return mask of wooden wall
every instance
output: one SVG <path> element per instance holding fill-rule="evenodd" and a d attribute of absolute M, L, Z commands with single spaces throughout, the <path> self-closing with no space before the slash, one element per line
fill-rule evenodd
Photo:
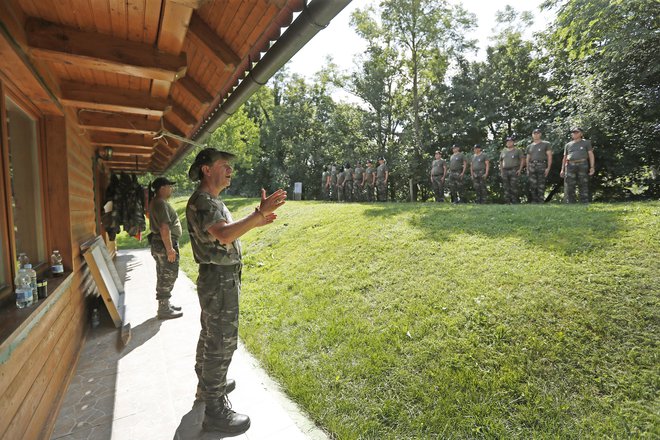
<path fill-rule="evenodd" d="M 80 244 L 96 235 L 96 217 L 94 182 L 93 147 L 87 143 L 76 125 L 69 122 L 75 120 L 68 114 L 64 116 L 45 117 L 46 162 L 48 183 L 49 249 L 59 247 L 64 257 L 66 270 L 72 273 L 58 290 L 50 289 L 51 296 L 32 314 L 29 326 L 22 330 L 24 340 L 19 340 L 7 360 L 0 365 L 0 439 L 36 439 L 49 438 L 62 399 L 75 368 L 88 323 L 86 295 L 95 289 L 92 278 L 80 252 Z"/>

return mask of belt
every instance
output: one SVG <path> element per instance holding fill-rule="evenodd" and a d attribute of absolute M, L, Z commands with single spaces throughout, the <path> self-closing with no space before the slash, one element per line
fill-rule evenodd
<path fill-rule="evenodd" d="M 588 160 L 587 159 L 571 160 L 569 158 L 568 163 L 571 164 L 579 164 L 584 163 Z"/>
<path fill-rule="evenodd" d="M 241 262 L 236 264 L 228 265 L 206 264 L 199 264 L 199 272 L 202 273 L 214 272 L 221 273 L 237 273 L 241 271 L 242 267 Z"/>

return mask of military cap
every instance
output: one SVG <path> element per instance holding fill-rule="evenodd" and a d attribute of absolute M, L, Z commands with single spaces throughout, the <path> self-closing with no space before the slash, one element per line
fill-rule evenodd
<path fill-rule="evenodd" d="M 441 151 L 440 150 L 436 150 L 434 154 L 441 154 Z"/>
<path fill-rule="evenodd" d="M 535 128 L 532 132 L 533 133 L 540 133 L 543 131 L 539 128 Z"/>
<path fill-rule="evenodd" d="M 579 132 L 583 133 L 584 131 L 581 127 L 575 126 L 573 127 L 572 127 L 570 131 L 571 133 L 575 132 Z"/>
<path fill-rule="evenodd" d="M 473 147 L 473 149 L 477 149 L 477 148 L 481 149 L 482 148 L 480 144 L 475 144 Z"/>
<path fill-rule="evenodd" d="M 460 149 L 460 146 L 457 144 L 453 144 L 452 146 L 452 150 L 453 148 L 457 148 Z"/>
<path fill-rule="evenodd" d="M 174 181 L 170 181 L 170 180 L 164 177 L 157 177 L 151 184 L 152 189 L 156 192 L 163 186 L 168 185 L 174 185 L 175 183 Z"/>
<path fill-rule="evenodd" d="M 201 180 L 202 175 L 201 172 L 201 167 L 205 165 L 211 165 L 217 160 L 222 159 L 227 160 L 231 160 L 237 157 L 233 154 L 228 152 L 218 150 L 214 148 L 206 148 L 198 153 L 188 172 L 189 178 L 193 181 Z"/>
<path fill-rule="evenodd" d="M 515 140 L 514 137 L 510 136 L 506 138 L 506 142 L 510 141 L 514 141 Z"/>
<path fill-rule="evenodd" d="M 381 156 L 377 159 L 379 160 L 383 160 L 384 162 L 385 158 L 384 156 Z"/>
<path fill-rule="evenodd" d="M 373 163 L 371 159 L 368 159 L 366 162 L 367 164 L 372 163 Z"/>

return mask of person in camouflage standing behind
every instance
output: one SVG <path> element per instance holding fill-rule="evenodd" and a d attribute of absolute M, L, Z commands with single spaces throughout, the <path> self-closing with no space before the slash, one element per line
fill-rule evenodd
<path fill-rule="evenodd" d="M 519 203 L 518 188 L 518 179 L 521 174 L 524 163 L 522 151 L 514 147 L 514 140 L 511 136 L 506 139 L 506 149 L 501 152 L 500 157 L 500 164 L 501 176 L 503 180 L 503 186 L 505 203 L 511 204 L 515 204 Z"/>
<path fill-rule="evenodd" d="M 178 275 L 180 259 L 178 241 L 182 234 L 182 227 L 176 212 L 167 201 L 171 196 L 173 182 L 164 177 L 158 177 L 150 184 L 154 195 L 149 204 L 150 235 L 149 240 L 152 255 L 156 263 L 157 282 L 156 287 L 156 298 L 158 302 L 157 318 L 162 319 L 178 318 L 182 316 L 181 308 L 170 303 L 171 294 Z"/>
<path fill-rule="evenodd" d="M 343 183 L 344 197 L 345 201 L 349 202 L 353 202 L 353 170 L 350 163 L 346 162 L 344 170 L 344 185 Z"/>
<path fill-rule="evenodd" d="M 366 161 L 367 166 L 364 172 L 364 177 L 363 181 L 366 197 L 367 202 L 374 202 L 374 190 L 376 175 L 375 170 L 373 167 L 373 163 L 370 159 Z"/>
<path fill-rule="evenodd" d="M 537 127 L 532 133 L 533 142 L 528 145 L 526 158 L 527 160 L 527 173 L 529 181 L 531 203 L 543 203 L 545 198 L 545 188 L 546 178 L 551 168 L 552 162 L 552 147 L 549 142 L 541 140 L 542 131 Z"/>
<path fill-rule="evenodd" d="M 325 201 L 329 200 L 329 188 L 328 183 L 330 172 L 330 166 L 326 166 L 328 167 L 324 167 L 324 171 L 322 172 L 321 185 L 321 199 Z"/>
<path fill-rule="evenodd" d="M 337 174 L 336 186 L 337 192 L 337 201 L 342 203 L 345 199 L 344 194 L 344 185 L 345 173 L 342 166 L 338 164 L 338 168 L 339 172 Z"/>
<path fill-rule="evenodd" d="M 197 348 L 195 369 L 199 380 L 198 396 L 206 403 L 202 428 L 206 431 L 218 431 L 231 436 L 245 433 L 250 425 L 249 417 L 233 411 L 226 395 L 236 384 L 229 384 L 226 377 L 238 339 L 239 297 L 241 286 L 242 256 L 239 237 L 252 229 L 272 223 L 277 217 L 274 211 L 285 203 L 286 192 L 280 189 L 267 197 L 263 188 L 259 205 L 249 216 L 235 222 L 223 201 L 219 197 L 220 193 L 230 185 L 233 170 L 230 164 L 235 155 L 207 147 L 197 155 L 188 173 L 191 180 L 201 182 L 188 201 L 186 215 L 192 250 L 195 260 L 199 265 L 197 288 L 201 309 L 201 331 Z"/>
<path fill-rule="evenodd" d="M 329 185 L 329 200 L 333 201 L 337 201 L 337 168 L 335 165 L 331 165 L 328 183 Z"/>
<path fill-rule="evenodd" d="M 575 127 L 571 129 L 572 141 L 565 145 L 560 176 L 564 179 L 565 198 L 567 203 L 576 203 L 575 195 L 576 185 L 579 189 L 579 198 L 581 203 L 589 203 L 589 176 L 593 176 L 595 172 L 595 158 L 591 141 L 583 138 L 583 130 L 579 127 Z"/>
<path fill-rule="evenodd" d="M 430 178 L 436 202 L 444 202 L 444 184 L 447 171 L 446 163 L 441 157 L 441 153 L 439 150 L 435 150 L 434 158 L 431 169 Z"/>
<path fill-rule="evenodd" d="M 471 160 L 471 176 L 476 195 L 476 203 L 481 204 L 486 203 L 487 190 L 486 185 L 486 181 L 488 177 L 490 166 L 490 162 L 487 156 L 483 154 L 481 146 L 478 143 L 473 146 L 474 154 Z"/>
<path fill-rule="evenodd" d="M 377 201 L 387 202 L 387 183 L 389 176 L 389 171 L 384 157 L 381 157 L 378 159 L 379 165 L 376 170 L 376 177 Z"/>
<path fill-rule="evenodd" d="M 455 143 L 452 147 L 453 153 L 450 158 L 449 165 L 449 170 L 448 183 L 450 191 L 451 203 L 462 203 L 464 200 L 463 193 L 463 179 L 467 166 L 467 161 L 464 155 L 460 151 L 460 146 Z"/>
<path fill-rule="evenodd" d="M 363 182 L 363 178 L 364 170 L 361 165 L 361 161 L 358 161 L 353 171 L 353 201 L 358 202 L 363 201 L 363 191 L 364 187 Z"/>

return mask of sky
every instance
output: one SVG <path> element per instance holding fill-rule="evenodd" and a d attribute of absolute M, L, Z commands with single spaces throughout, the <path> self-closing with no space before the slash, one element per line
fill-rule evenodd
<path fill-rule="evenodd" d="M 304 47 L 295 55 L 287 65 L 289 71 L 310 78 L 324 65 L 327 56 L 331 56 L 334 62 L 342 70 L 353 70 L 355 55 L 364 51 L 367 45 L 353 30 L 350 25 L 350 17 L 352 12 L 359 8 L 363 8 L 369 4 L 377 4 L 379 0 L 354 0 L 333 19 L 327 28 L 321 31 Z M 546 11 L 540 13 L 538 7 L 544 0 L 447 0 L 451 3 L 462 3 L 464 8 L 476 15 L 478 21 L 477 28 L 469 37 L 479 41 L 480 50 L 475 58 L 483 59 L 495 21 L 495 12 L 504 9 L 507 4 L 519 11 L 527 10 L 535 13 L 534 29 L 541 30 L 552 20 L 553 14 Z"/>

